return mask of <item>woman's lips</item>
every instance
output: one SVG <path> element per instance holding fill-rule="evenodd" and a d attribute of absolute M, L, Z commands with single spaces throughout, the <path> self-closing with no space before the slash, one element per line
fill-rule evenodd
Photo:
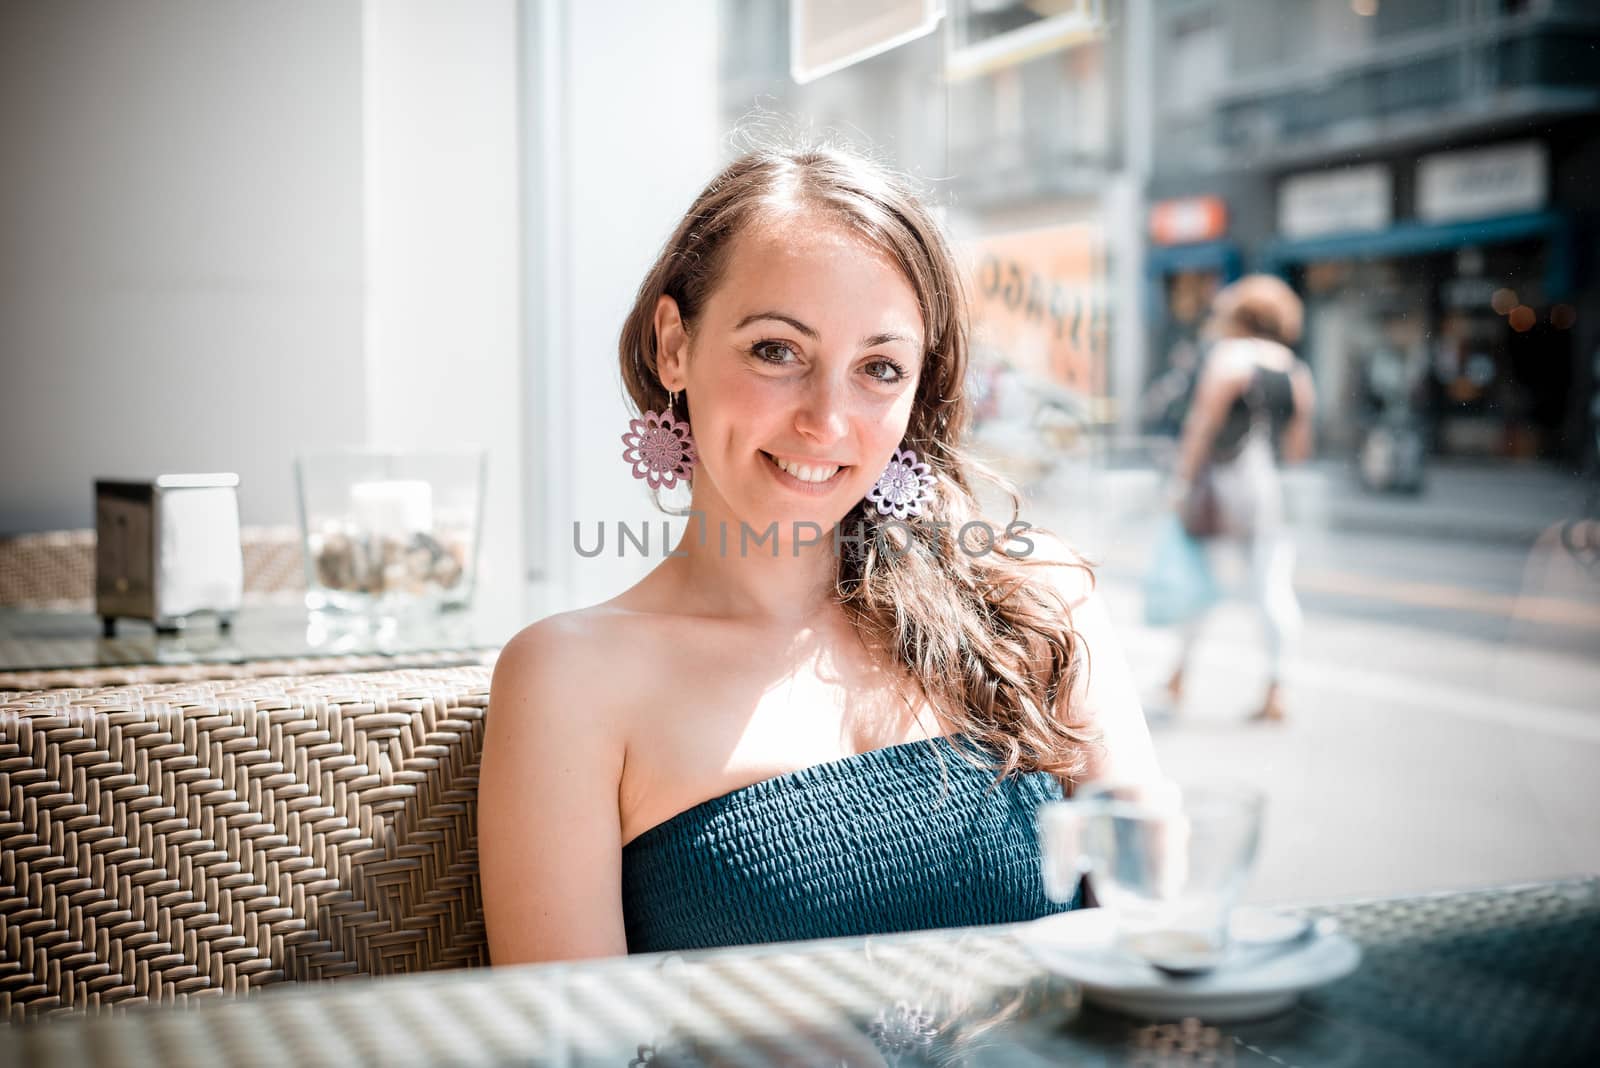
<path fill-rule="evenodd" d="M 766 461 L 766 465 L 780 483 L 789 488 L 798 492 L 814 496 L 825 495 L 833 490 L 850 469 L 850 465 L 840 465 L 833 475 L 827 479 L 816 482 L 806 481 L 796 477 L 779 466 L 774 456 L 763 451 L 762 455 Z M 820 464 L 811 464 L 815 467 L 825 466 Z"/>

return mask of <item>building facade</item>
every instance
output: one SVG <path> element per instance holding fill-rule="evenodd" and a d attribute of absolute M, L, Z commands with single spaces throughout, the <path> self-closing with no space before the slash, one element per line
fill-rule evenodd
<path fill-rule="evenodd" d="M 1600 298 L 1591 250 L 1600 195 L 1600 67 L 1590 59 L 1600 47 L 1600 8 L 1556 0 L 1164 0 L 1156 5 L 1149 45 L 1166 82 L 1156 87 L 1147 264 L 1151 378 L 1190 354 L 1207 297 L 1245 270 L 1266 270 L 1286 277 L 1308 303 L 1302 352 L 1319 380 L 1321 438 L 1333 452 L 1353 449 L 1376 412 L 1399 397 L 1424 427 L 1431 454 L 1465 458 L 1544 458 L 1577 463 L 1594 454 L 1594 359 L 1600 344 Z"/>
<path fill-rule="evenodd" d="M 1319 436 L 1326 454 L 1351 453 L 1377 417 L 1403 409 L 1437 457 L 1581 461 L 1595 455 L 1600 306 L 1594 248 L 1600 226 L 1600 7 L 1582 0 L 965 0 L 876 4 L 882 50 L 839 61 L 865 32 L 857 15 L 829 26 L 830 4 L 722 0 L 722 121 L 743 130 L 793 123 L 863 141 L 929 185 L 972 263 L 976 362 L 1014 367 L 1056 385 L 1085 422 L 1124 432 L 1173 432 L 1182 402 L 1156 395 L 1203 354 L 1202 324 L 1216 289 L 1249 270 L 1282 274 L 1308 303 L 1302 350 L 1320 383 Z M 835 61 L 805 72 L 813 53 Z"/>

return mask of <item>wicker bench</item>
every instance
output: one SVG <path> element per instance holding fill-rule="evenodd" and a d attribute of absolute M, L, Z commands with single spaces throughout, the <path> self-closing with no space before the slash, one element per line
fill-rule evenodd
<path fill-rule="evenodd" d="M 221 680 L 0 694 L 0 1019 L 145 1001 L 174 1001 L 244 992 L 275 983 L 487 964 L 476 863 L 474 804 L 491 669 L 480 665 L 353 674 Z"/>
<path fill-rule="evenodd" d="M 73 529 L 0 537 L 0 605 L 66 610 L 89 610 L 94 604 L 96 532 L 92 529 Z M 245 526 L 240 532 L 243 567 L 243 592 L 245 603 L 298 602 L 306 587 L 305 565 L 299 529 L 286 526 Z"/>

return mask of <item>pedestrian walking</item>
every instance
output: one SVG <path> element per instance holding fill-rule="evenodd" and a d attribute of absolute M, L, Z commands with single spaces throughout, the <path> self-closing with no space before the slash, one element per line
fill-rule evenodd
<path fill-rule="evenodd" d="M 1285 512 L 1281 468 L 1308 459 L 1312 451 L 1315 397 L 1310 369 L 1292 350 L 1302 333 L 1303 304 L 1285 282 L 1271 275 L 1250 275 L 1219 291 L 1205 332 L 1211 342 L 1181 434 L 1170 496 L 1186 534 L 1205 545 L 1207 557 L 1224 551 L 1243 554 L 1248 564 L 1250 594 L 1263 624 L 1268 660 L 1268 683 L 1252 719 L 1278 722 L 1285 718 L 1284 675 L 1289 648 L 1301 626 L 1301 613 L 1292 583 L 1294 547 Z M 1166 687 L 1174 710 L 1181 701 L 1186 668 L 1208 613 L 1202 609 L 1181 624 L 1180 654 Z"/>

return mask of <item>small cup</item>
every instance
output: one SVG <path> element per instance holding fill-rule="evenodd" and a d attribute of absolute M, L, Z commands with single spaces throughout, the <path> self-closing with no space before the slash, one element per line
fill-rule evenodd
<path fill-rule="evenodd" d="M 1038 825 L 1046 896 L 1059 904 L 1070 900 L 1080 875 L 1087 873 L 1099 903 L 1115 913 L 1118 947 L 1149 962 L 1174 971 L 1215 968 L 1227 953 L 1229 916 L 1251 872 L 1257 852 L 1264 801 L 1261 792 L 1242 785 L 1193 785 L 1165 779 L 1140 783 L 1093 783 L 1080 787 L 1072 800 L 1046 803 L 1039 810 Z"/>

